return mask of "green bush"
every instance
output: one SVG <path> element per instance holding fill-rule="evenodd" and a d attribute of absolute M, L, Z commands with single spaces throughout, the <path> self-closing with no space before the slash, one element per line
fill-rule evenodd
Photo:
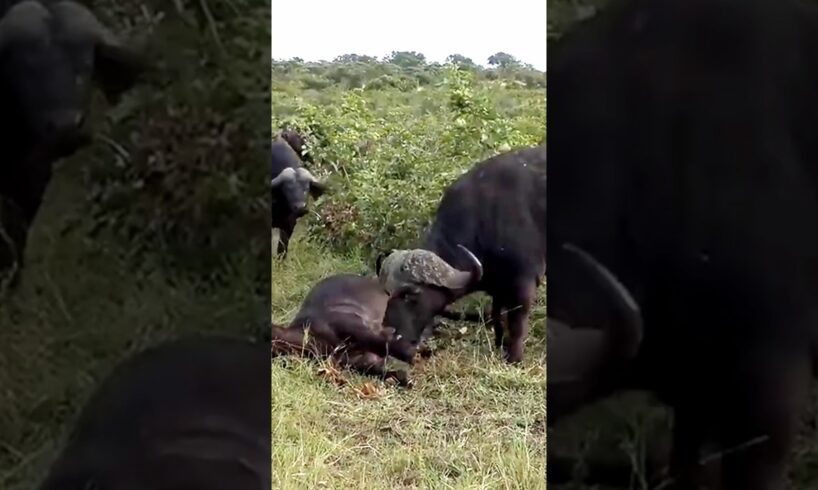
<path fill-rule="evenodd" d="M 331 191 L 314 206 L 315 212 L 307 223 L 310 236 L 324 240 L 341 250 L 357 250 L 370 255 L 386 249 L 409 246 L 419 238 L 422 230 L 429 222 L 445 188 L 474 163 L 505 150 L 540 143 L 545 130 L 545 89 L 524 87 L 505 81 L 487 81 L 471 70 L 463 70 L 449 65 L 426 85 L 413 84 L 413 90 L 387 84 L 384 75 L 380 86 L 348 90 L 333 88 L 316 95 L 293 96 L 292 91 L 276 89 L 273 94 L 273 132 L 282 127 L 295 127 L 308 134 L 313 153 L 319 163 L 316 173 L 330 183 Z M 273 87 L 283 86 L 279 79 Z"/>
<path fill-rule="evenodd" d="M 269 5 L 249 0 L 233 0 L 233 7 L 222 2 L 167 2 L 156 0 L 143 4 L 99 0 L 96 10 L 109 13 L 116 23 L 136 26 L 132 30 L 140 33 L 151 68 L 144 81 L 98 125 L 100 138 L 109 144 L 97 145 L 86 178 L 94 230 L 137 244 L 137 252 L 150 250 L 172 262 L 206 270 L 233 255 L 248 255 L 248 246 L 260 254 L 269 246 L 258 231 L 268 224 L 269 199 L 266 184 L 269 141 L 264 123 L 269 102 L 269 80 L 259 65 L 269 59 L 269 47 L 258 40 L 269 39 Z"/>

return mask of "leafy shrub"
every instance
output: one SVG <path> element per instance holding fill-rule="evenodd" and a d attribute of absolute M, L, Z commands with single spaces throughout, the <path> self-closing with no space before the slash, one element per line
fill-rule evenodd
<path fill-rule="evenodd" d="M 380 86 L 348 90 L 337 88 L 322 92 L 320 102 L 306 95 L 293 97 L 289 91 L 273 90 L 273 131 L 285 126 L 298 128 L 308 134 L 311 150 L 319 163 L 315 173 L 330 180 L 331 191 L 314 206 L 315 212 L 308 222 L 310 236 L 328 241 L 330 245 L 343 250 L 356 250 L 371 254 L 391 248 L 406 247 L 418 240 L 422 229 L 427 226 L 445 187 L 476 162 L 508 149 L 538 144 L 545 130 L 545 90 L 519 87 L 511 83 L 483 81 L 473 70 L 465 70 L 449 65 L 426 85 L 413 84 L 412 90 L 387 84 L 385 75 Z"/>
<path fill-rule="evenodd" d="M 149 2 L 149 6 L 108 0 L 99 2 L 99 9 L 108 11 L 131 24 L 151 19 L 149 42 L 145 48 L 153 66 L 145 81 L 108 115 L 98 131 L 107 145 L 98 145 L 85 179 L 95 229 L 136 244 L 136 251 L 157 251 L 172 262 L 205 269 L 222 262 L 231 254 L 248 254 L 248 246 L 259 254 L 270 246 L 258 231 L 269 224 L 267 179 L 269 139 L 265 126 L 270 81 L 258 67 L 269 58 L 269 48 L 261 41 L 269 38 L 269 6 L 248 0 L 233 0 L 233 6 L 215 2 Z"/>

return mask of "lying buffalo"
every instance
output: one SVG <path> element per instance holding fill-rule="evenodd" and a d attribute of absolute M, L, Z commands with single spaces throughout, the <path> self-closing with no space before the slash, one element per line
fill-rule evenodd
<path fill-rule="evenodd" d="M 92 140 L 84 127 L 92 80 L 96 81 L 110 102 L 115 102 L 121 94 L 134 84 L 143 67 L 141 59 L 122 45 L 87 8 L 72 1 L 27 1 L 2 3 L 5 9 L 0 12 L 0 113 L 0 202 L 0 271 L 11 274 L 15 284 L 22 266 L 29 228 L 37 214 L 50 179 L 55 161 L 73 154 Z"/>
<path fill-rule="evenodd" d="M 320 182 L 303 166 L 300 158 L 287 142 L 279 138 L 272 142 L 271 172 L 272 178 L 271 184 L 272 190 L 272 227 L 280 230 L 278 253 L 283 259 L 287 255 L 289 242 L 298 219 L 307 213 L 307 199 L 310 194 L 316 199 L 325 193 L 325 186 Z"/>
<path fill-rule="evenodd" d="M 522 360 L 525 340 L 528 334 L 528 318 L 545 270 L 546 152 L 544 147 L 534 147 L 500 154 L 480 163 L 459 178 L 447 188 L 437 209 L 434 223 L 417 251 L 396 251 L 378 263 L 379 274 L 396 297 L 412 310 L 415 319 L 410 330 L 398 332 L 415 340 L 449 304 L 474 291 L 485 291 L 492 299 L 492 320 L 497 348 L 505 343 L 505 354 L 508 361 L 517 363 Z M 507 312 L 509 340 L 504 342 L 503 311 Z"/>
<path fill-rule="evenodd" d="M 597 324 L 610 316 L 608 306 L 583 296 L 583 282 L 568 270 L 562 243 L 575 243 L 607 265 L 633 295 L 642 309 L 646 337 L 631 367 L 616 388 L 649 390 L 674 409 L 674 444 L 671 472 L 678 488 L 696 488 L 704 447 L 712 446 L 721 451 L 721 487 L 728 490 L 769 490 L 786 488 L 787 461 L 807 399 L 813 363 L 810 341 L 818 327 L 818 201 L 818 181 L 810 178 L 818 167 L 818 151 L 812 122 L 818 121 L 818 72 L 815 61 L 818 50 L 818 13 L 805 3 L 788 0 L 669 0 L 661 2 L 618 1 L 549 45 L 548 311 L 550 315 L 569 324 Z"/>
<path fill-rule="evenodd" d="M 333 356 L 344 364 L 362 373 L 392 378 L 404 385 L 409 382 L 406 371 L 390 371 L 385 368 L 386 357 L 391 355 L 412 365 L 417 346 L 394 332 L 401 325 L 384 325 L 384 317 L 390 297 L 377 279 L 347 274 L 341 274 L 326 278 L 316 284 L 304 300 L 300 310 L 287 328 L 272 326 L 272 349 L 275 354 L 300 353 L 322 357 Z M 394 313 L 392 318 L 400 318 Z"/>
<path fill-rule="evenodd" d="M 116 490 L 157 489 L 218 489 L 261 490 L 270 488 L 270 354 L 268 345 L 224 338 L 201 338 L 171 341 L 141 352 L 117 366 L 92 395 L 80 413 L 67 443 L 38 490 L 80 490 L 93 488 Z"/>

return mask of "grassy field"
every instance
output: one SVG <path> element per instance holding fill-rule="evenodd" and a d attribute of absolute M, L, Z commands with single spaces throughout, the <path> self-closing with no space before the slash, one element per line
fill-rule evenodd
<path fill-rule="evenodd" d="M 29 237 L 21 288 L 12 296 L 0 296 L 0 490 L 29 490 L 43 478 L 76 414 L 98 382 L 122 359 L 162 340 L 189 334 L 221 333 L 236 336 L 256 335 L 268 316 L 266 267 L 269 259 L 252 253 L 251 237 L 266 246 L 265 189 L 268 96 L 265 69 L 269 58 L 269 3 L 235 0 L 224 6 L 213 2 L 189 2 L 96 0 L 88 3 L 112 32 L 149 59 L 147 75 L 115 105 L 106 104 L 101 94 L 94 93 L 88 123 L 94 134 L 94 144 L 57 165 Z M 216 245 L 225 235 L 239 244 L 219 249 Z M 240 226 L 252 218 L 261 223 L 258 227 Z M 188 244 L 187 254 L 170 254 Z M 192 266 L 180 267 L 181 259 L 190 259 Z M 193 259 L 213 259 L 202 265 Z M 91 240 L 92 230 L 101 232 Z"/>
<path fill-rule="evenodd" d="M 547 442 L 557 449 L 562 461 L 572 460 L 575 482 L 550 486 L 554 490 L 647 490 L 654 487 L 649 485 L 645 464 L 652 453 L 654 458 L 664 451 L 665 457 L 670 446 L 672 421 L 669 411 L 655 403 L 645 393 L 630 393 L 617 396 L 588 407 L 567 419 L 558 428 L 549 430 Z M 805 490 L 818 488 L 818 439 L 815 434 L 818 423 L 818 382 L 814 386 L 810 410 L 804 415 L 804 422 L 793 450 L 790 468 L 790 476 L 794 490 Z M 589 467 L 613 464 L 630 471 L 630 484 L 619 486 L 588 485 L 580 482 Z M 550 469 L 556 469 L 553 461 Z"/>
<path fill-rule="evenodd" d="M 272 471 L 274 488 L 287 490 L 324 488 L 411 489 L 544 489 L 545 452 L 544 302 L 535 314 L 524 363 L 518 367 L 507 366 L 493 347 L 493 333 L 483 325 L 449 325 L 433 343 L 436 355 L 418 362 L 410 372 L 415 385 L 408 389 L 392 387 L 379 380 L 345 372 L 335 373 L 331 366 L 305 360 L 275 359 L 272 368 Z M 273 265 L 272 320 L 283 323 L 292 318 L 310 287 L 320 279 L 340 272 L 367 273 L 367 264 L 358 256 L 341 256 L 306 240 L 297 230 L 287 261 Z M 464 300 L 464 308 L 473 308 L 478 300 Z"/>
<path fill-rule="evenodd" d="M 287 261 L 272 264 L 272 321 L 285 324 L 294 317 L 309 289 L 322 278 L 339 273 L 372 274 L 375 253 L 394 248 L 406 248 L 418 239 L 447 185 L 476 162 L 511 148 L 531 146 L 542 140 L 545 129 L 545 75 L 520 66 L 505 71 L 463 70 L 422 63 L 410 66 L 371 60 L 322 63 L 282 62 L 273 65 L 273 132 L 285 126 L 296 127 L 313 137 L 308 143 L 318 163 L 310 168 L 330 185 L 330 191 L 311 207 L 312 215 L 298 224 Z M 508 366 L 493 346 L 493 332 L 484 325 L 447 324 L 433 341 L 434 356 L 417 361 L 409 373 L 415 384 L 408 390 L 310 361 L 275 359 L 272 369 L 273 487 L 279 489 L 544 489 L 545 458 L 544 289 L 521 366 Z M 462 308 L 471 310 L 485 304 L 486 297 L 464 298 Z"/>
<path fill-rule="evenodd" d="M 43 477 L 76 413 L 99 380 L 119 361 L 131 353 L 164 339 L 181 335 L 211 332 L 245 336 L 250 335 L 265 306 L 251 280 L 250 264 L 224 269 L 222 284 L 212 284 L 143 263 L 138 268 L 127 257 L 130 251 L 123 245 L 87 239 L 83 226 L 63 232 L 67 225 L 83 218 L 85 210 L 81 196 L 82 188 L 72 171 L 78 163 L 75 159 L 57 172 L 34 228 L 21 290 L 15 296 L 0 298 L 0 490 L 28 490 Z"/>

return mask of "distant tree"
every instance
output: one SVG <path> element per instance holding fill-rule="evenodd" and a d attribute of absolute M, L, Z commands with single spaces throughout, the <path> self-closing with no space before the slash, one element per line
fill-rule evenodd
<path fill-rule="evenodd" d="M 477 66 L 472 59 L 463 55 L 459 54 L 452 54 L 447 57 L 445 61 L 459 67 L 464 68 L 474 68 Z"/>
<path fill-rule="evenodd" d="M 426 64 L 426 57 L 421 53 L 413 51 L 392 51 L 390 55 L 385 59 L 389 63 L 394 64 L 402 67 L 421 66 Z"/>
<path fill-rule="evenodd" d="M 503 52 L 498 52 L 488 57 L 488 65 L 501 68 L 508 68 L 520 65 L 520 63 L 515 57 L 507 53 Z"/>
<path fill-rule="evenodd" d="M 357 62 L 368 63 L 372 63 L 377 61 L 375 57 L 370 56 L 366 55 L 360 55 L 352 53 L 338 56 L 333 61 L 336 63 L 353 63 Z"/>
<path fill-rule="evenodd" d="M 302 63 L 304 62 L 303 58 L 298 57 L 294 57 L 289 60 L 292 62 L 298 63 Z"/>

